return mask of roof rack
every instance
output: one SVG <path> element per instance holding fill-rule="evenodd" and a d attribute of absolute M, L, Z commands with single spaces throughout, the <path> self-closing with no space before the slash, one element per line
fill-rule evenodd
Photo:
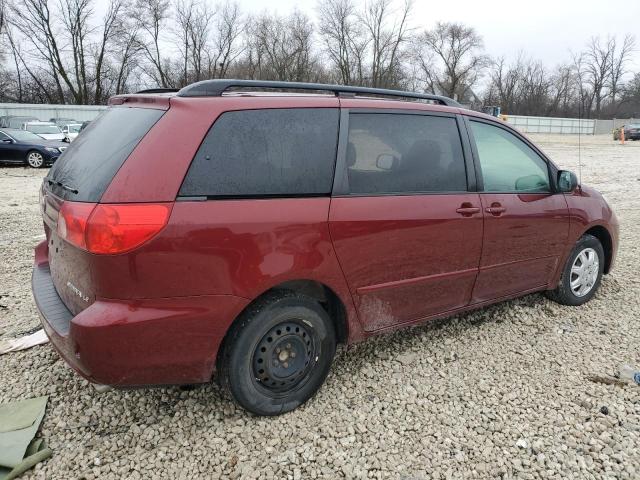
<path fill-rule="evenodd" d="M 178 97 L 199 97 L 222 96 L 225 91 L 235 87 L 242 88 L 300 90 L 320 91 L 331 92 L 337 96 L 373 95 L 427 100 L 451 107 L 462 107 L 459 103 L 450 98 L 438 95 L 376 88 L 334 85 L 315 83 L 270 81 L 223 79 L 201 81 L 187 86 L 178 91 Z"/>
<path fill-rule="evenodd" d="M 171 88 L 150 88 L 152 89 L 147 89 L 136 92 L 136 94 L 148 94 L 167 93 L 174 93 L 179 91 L 179 89 Z"/>

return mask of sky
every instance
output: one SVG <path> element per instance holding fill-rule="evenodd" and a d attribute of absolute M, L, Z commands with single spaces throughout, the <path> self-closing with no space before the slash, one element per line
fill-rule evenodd
<path fill-rule="evenodd" d="M 419 29 L 430 28 L 438 21 L 460 22 L 474 27 L 484 39 L 487 54 L 494 56 L 515 57 L 521 51 L 550 65 L 554 65 L 570 58 L 570 51 L 580 51 L 592 36 L 618 35 L 621 39 L 626 33 L 635 34 L 639 48 L 634 57 L 635 68 L 640 70 L 640 0 L 470 0 L 438 1 L 414 0 L 413 25 Z M 315 1 L 271 0 L 267 2 L 259 0 L 239 0 L 244 12 L 260 12 L 266 9 L 273 10 L 284 15 L 296 7 L 315 19 Z"/>

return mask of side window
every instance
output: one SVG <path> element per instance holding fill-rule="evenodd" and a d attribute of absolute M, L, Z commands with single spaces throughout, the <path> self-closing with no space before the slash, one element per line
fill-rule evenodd
<path fill-rule="evenodd" d="M 335 163 L 339 122 L 339 110 L 334 108 L 302 108 L 298 109 L 273 109 L 233 111 L 222 114 L 208 132 L 194 158 L 181 188 L 180 195 L 188 196 L 240 197 L 244 196 L 327 195 L 331 192 Z"/>
<path fill-rule="evenodd" d="M 550 187 L 547 163 L 532 149 L 524 142 L 511 133 L 499 127 L 475 121 L 470 121 L 471 127 L 477 148 L 484 185 L 484 191 L 491 192 L 550 192 Z"/>
<path fill-rule="evenodd" d="M 458 192 L 467 190 L 465 163 L 461 142 L 456 120 L 450 117 L 402 114 L 369 114 L 351 113 L 349 123 L 349 140 L 347 150 L 347 164 L 350 193 L 363 194 L 430 192 Z"/>
<path fill-rule="evenodd" d="M 10 138 L 11 137 L 9 137 L 5 134 L 2 132 L 0 132 L 0 142 L 4 140 L 6 140 Z"/>

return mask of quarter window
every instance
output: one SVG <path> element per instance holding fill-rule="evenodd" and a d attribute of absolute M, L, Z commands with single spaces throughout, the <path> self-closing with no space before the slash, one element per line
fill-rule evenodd
<path fill-rule="evenodd" d="M 550 187 L 547 163 L 532 149 L 524 142 L 503 128 L 471 120 L 471 127 L 477 148 L 485 191 L 490 192 L 550 192 Z"/>
<path fill-rule="evenodd" d="M 225 112 L 212 126 L 195 156 L 180 191 L 181 196 L 235 197 L 256 196 L 327 195 L 331 192 L 335 165 L 339 120 L 339 111 L 334 108 L 302 108 L 298 109 L 267 109 Z"/>
<path fill-rule="evenodd" d="M 351 193 L 358 194 L 409 193 L 416 192 L 458 192 L 467 190 L 465 165 L 461 142 L 456 120 L 450 117 L 402 114 L 366 114 L 352 113 L 349 119 L 349 140 L 347 150 L 347 162 L 349 189 Z"/>

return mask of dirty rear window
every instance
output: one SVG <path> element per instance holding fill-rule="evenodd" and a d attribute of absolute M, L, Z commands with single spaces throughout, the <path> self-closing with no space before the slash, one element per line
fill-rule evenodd
<path fill-rule="evenodd" d="M 100 115 L 74 140 L 61 157 L 57 160 L 47 176 L 51 191 L 64 199 L 85 202 L 98 202 L 119 169 L 140 141 L 165 112 L 164 110 L 143 108 L 111 107 Z"/>
<path fill-rule="evenodd" d="M 297 109 L 269 109 L 226 112 L 214 123 L 195 156 L 180 191 L 180 196 L 233 197 L 327 195 L 331 192 L 335 163 L 338 133 L 339 111 L 333 108 L 301 108 Z"/>

